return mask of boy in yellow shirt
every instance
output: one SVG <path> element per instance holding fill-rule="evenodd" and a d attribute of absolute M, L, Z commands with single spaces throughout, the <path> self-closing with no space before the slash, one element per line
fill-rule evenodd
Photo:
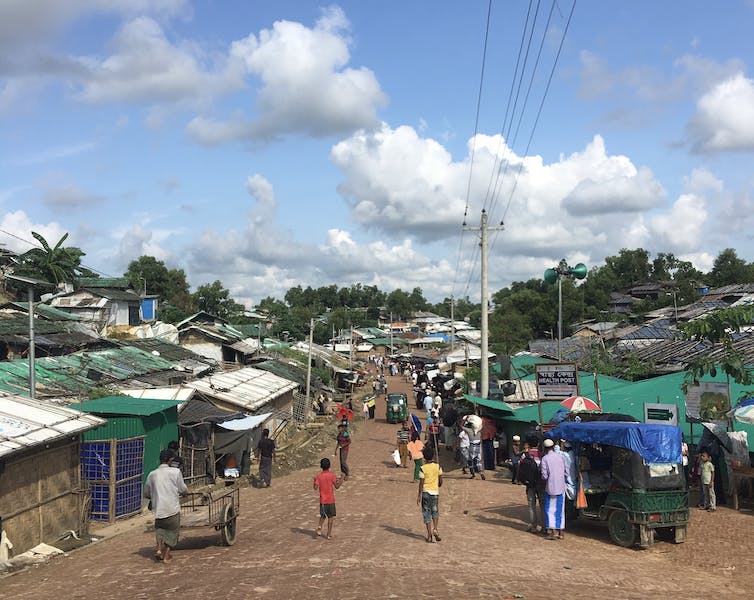
<path fill-rule="evenodd" d="M 441 538 L 438 532 L 439 514 L 439 489 L 442 485 L 442 477 L 443 473 L 438 463 L 434 461 L 434 449 L 426 446 L 423 451 L 424 463 L 421 467 L 419 491 L 416 505 L 421 505 L 423 520 L 427 529 L 427 537 L 427 543 L 440 542 Z"/>

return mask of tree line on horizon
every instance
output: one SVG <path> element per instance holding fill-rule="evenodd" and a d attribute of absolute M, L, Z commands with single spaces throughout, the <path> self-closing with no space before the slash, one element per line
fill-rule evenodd
<path fill-rule="evenodd" d="M 633 303 L 632 313 L 640 315 L 675 302 L 680 307 L 699 299 L 699 288 L 754 282 L 754 264 L 739 257 L 734 249 L 726 248 L 718 254 L 709 273 L 704 273 L 670 253 L 660 252 L 654 257 L 644 248 L 624 249 L 616 255 L 606 257 L 604 264 L 590 269 L 586 278 L 579 284 L 564 277 L 562 283 L 564 336 L 569 335 L 569 325 L 589 320 L 605 321 L 625 319 L 625 315 L 610 314 L 610 293 L 624 291 L 637 284 L 653 282 L 662 284 L 666 291 L 655 300 L 644 300 Z M 444 317 L 451 317 L 451 298 L 435 303 L 428 302 L 421 289 L 384 291 L 375 286 L 356 283 L 349 286 L 332 285 L 316 287 L 297 285 L 287 290 L 282 299 L 269 296 L 261 299 L 255 309 L 268 311 L 274 324 L 266 334 L 275 337 L 285 334 L 291 339 L 303 340 L 308 337 L 310 320 L 315 319 L 314 341 L 327 342 L 333 333 L 351 327 L 376 326 L 381 312 L 392 313 L 394 320 L 405 320 L 415 311 L 429 311 Z M 162 321 L 175 323 L 200 310 L 222 318 L 233 324 L 255 323 L 243 304 L 236 301 L 220 280 L 200 285 L 192 293 L 184 269 L 169 269 L 162 260 L 146 254 L 131 262 L 123 276 L 134 290 L 158 296 L 160 300 L 159 314 Z M 548 284 L 540 277 L 517 281 L 493 293 L 489 321 L 490 347 L 493 352 L 510 354 L 527 348 L 530 340 L 557 337 L 557 286 Z M 98 275 L 80 264 L 85 254 L 80 248 L 63 246 L 67 233 L 53 247 L 37 233 L 32 233 L 42 246 L 20 255 L 13 269 L 14 273 L 57 283 Z M 453 300 L 454 317 L 479 327 L 481 306 L 466 297 Z"/>

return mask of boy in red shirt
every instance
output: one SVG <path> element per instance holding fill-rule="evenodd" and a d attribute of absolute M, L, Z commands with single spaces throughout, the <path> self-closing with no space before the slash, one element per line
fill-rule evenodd
<path fill-rule="evenodd" d="M 329 458 L 322 458 L 320 464 L 322 471 L 315 477 L 313 486 L 315 490 L 319 489 L 320 503 L 320 517 L 318 526 L 316 530 L 317 537 L 322 535 L 322 528 L 326 518 L 328 520 L 326 539 L 332 539 L 332 532 L 333 520 L 336 516 L 336 510 L 334 493 L 334 489 L 337 489 L 343 484 L 343 477 L 337 477 L 329 470 L 331 465 Z"/>

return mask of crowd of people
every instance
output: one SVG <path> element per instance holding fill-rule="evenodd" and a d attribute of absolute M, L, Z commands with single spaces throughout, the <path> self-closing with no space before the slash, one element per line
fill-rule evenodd
<path fill-rule="evenodd" d="M 510 470 L 510 483 L 524 487 L 528 513 L 528 532 L 544 536 L 548 540 L 561 540 L 565 537 L 567 500 L 575 500 L 579 489 L 584 487 L 580 465 L 569 441 L 546 438 L 537 423 L 532 421 L 526 434 L 512 436 L 509 444 L 504 431 L 491 420 L 474 414 L 459 414 L 454 386 L 431 381 L 424 369 L 387 360 L 383 356 L 370 359 L 374 393 L 363 400 L 364 419 L 374 419 L 375 397 L 387 393 L 386 372 L 393 376 L 402 375 L 413 387 L 415 402 L 421 418 L 414 415 L 402 421 L 395 435 L 394 460 L 397 468 L 411 469 L 411 480 L 418 483 L 417 500 L 426 530 L 426 542 L 431 543 L 442 541 L 439 531 L 439 496 L 443 481 L 443 472 L 438 459 L 442 448 L 453 453 L 465 476 L 486 480 L 485 471 L 501 466 Z M 144 495 L 151 500 L 156 524 L 156 558 L 169 562 L 171 549 L 177 543 L 180 520 L 179 496 L 187 491 L 180 474 L 177 447 L 164 450 L 160 457 L 161 464 L 147 479 Z M 331 540 L 333 521 L 336 515 L 335 492 L 348 480 L 351 473 L 348 458 L 352 439 L 348 423 L 353 417 L 352 405 L 338 417 L 337 434 L 333 458 L 339 458 L 339 476 L 331 472 L 331 458 L 323 457 L 320 462 L 321 471 L 314 479 L 313 486 L 319 495 L 319 521 L 315 534 Z M 700 507 L 712 511 L 716 510 L 715 480 L 716 472 L 710 449 L 702 449 L 693 471 L 699 480 L 701 494 Z M 270 487 L 275 446 L 266 428 L 257 447 L 260 482 L 263 487 Z M 682 451 L 684 473 L 688 479 L 691 470 L 689 463 L 688 448 L 684 443 Z M 332 401 L 321 393 L 315 401 L 318 408 L 326 410 Z"/>

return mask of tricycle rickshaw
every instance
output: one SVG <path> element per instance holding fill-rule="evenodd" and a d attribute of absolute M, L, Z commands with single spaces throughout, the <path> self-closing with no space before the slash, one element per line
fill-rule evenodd
<path fill-rule="evenodd" d="M 406 394 L 400 393 L 388 393 L 386 400 L 386 415 L 388 423 L 402 423 L 408 416 L 408 406 Z"/>
<path fill-rule="evenodd" d="M 573 504 L 578 516 L 607 522 L 611 539 L 620 546 L 628 547 L 637 544 L 644 549 L 653 543 L 656 530 L 667 530 L 675 543 L 685 542 L 689 513 L 689 498 L 681 462 L 681 431 L 677 426 L 626 422 L 593 421 L 589 422 L 563 422 L 549 432 L 547 436 L 568 441 L 573 445 L 578 477 L 575 486 L 584 485 L 581 507 L 576 496 Z"/>
<path fill-rule="evenodd" d="M 233 486 L 219 489 L 201 492 L 190 492 L 181 500 L 181 528 L 211 527 L 220 532 L 223 543 L 229 547 L 236 543 L 237 527 L 236 523 L 240 506 L 240 489 L 237 484 Z"/>

